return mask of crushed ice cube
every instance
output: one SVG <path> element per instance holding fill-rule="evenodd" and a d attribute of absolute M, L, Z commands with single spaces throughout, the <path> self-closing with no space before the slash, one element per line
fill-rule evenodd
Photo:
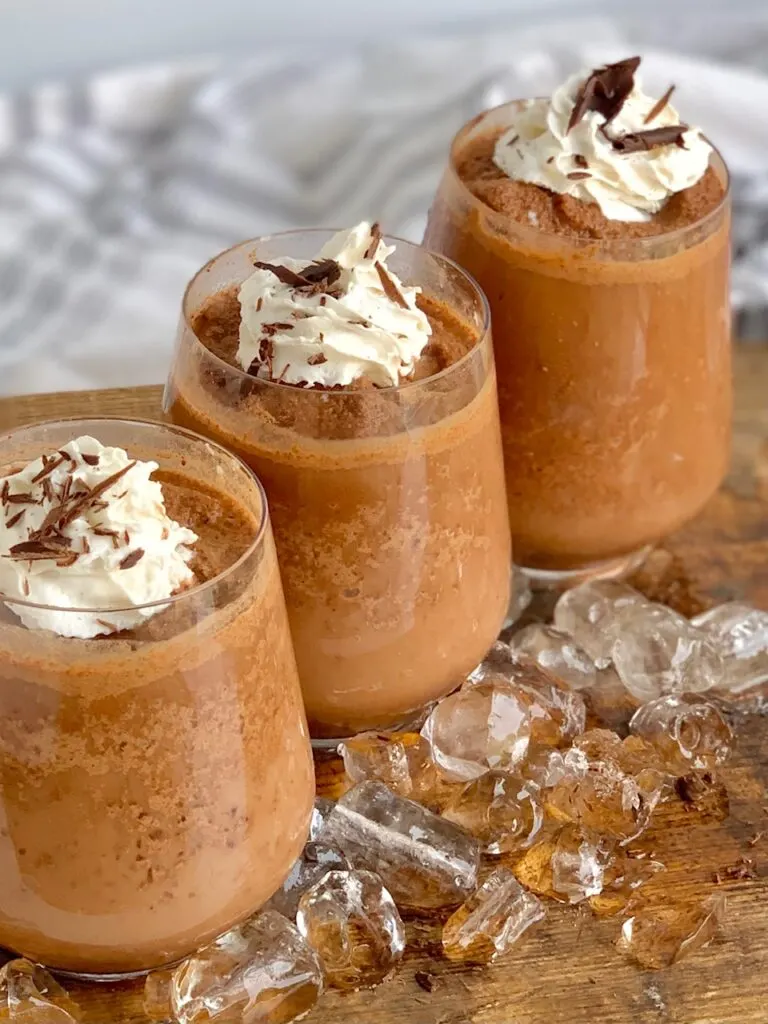
<path fill-rule="evenodd" d="M 476 887 L 480 858 L 480 843 L 461 829 L 418 804 L 394 794 L 378 781 L 368 781 L 359 784 L 342 797 L 328 820 L 323 836 L 342 850 L 356 868 L 372 871 L 379 876 L 399 906 L 433 908 L 457 905 Z"/>
<path fill-rule="evenodd" d="M 405 933 L 402 920 L 392 897 L 379 878 L 370 871 L 330 871 L 302 896 L 297 913 L 297 923 L 299 930 L 320 957 L 326 981 L 333 987 L 350 990 L 371 987 L 386 979 L 402 956 L 405 946 Z"/>
<path fill-rule="evenodd" d="M 659 750 L 666 762 L 679 771 L 686 772 L 692 768 L 711 769 L 725 762 L 731 753 L 733 737 L 731 728 L 718 708 L 705 698 L 695 694 L 670 694 L 640 706 L 629 723 L 632 733 L 649 741 Z"/>
<path fill-rule="evenodd" d="M 180 1024 L 258 1024 L 267 1020 L 272 1024 L 287 1024 L 304 1016 L 313 1008 L 322 990 L 322 971 L 316 954 L 290 922 L 276 911 L 265 911 L 224 935 L 178 966 L 173 973 L 170 996 L 173 1016 Z"/>
<path fill-rule="evenodd" d="M 522 888 L 510 870 L 499 866 L 484 883 L 449 919 L 443 927 L 442 943 L 445 954 L 449 959 L 488 962 L 505 953 L 531 927 L 543 919 L 545 911 L 540 899 Z"/>

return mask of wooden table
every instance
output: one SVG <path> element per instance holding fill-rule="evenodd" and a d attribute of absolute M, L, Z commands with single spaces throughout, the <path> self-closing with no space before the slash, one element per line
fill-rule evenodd
<path fill-rule="evenodd" d="M 664 972 L 644 972 L 625 960 L 613 947 L 620 923 L 616 918 L 596 918 L 587 910 L 552 906 L 546 920 L 504 960 L 487 968 L 458 966 L 441 959 L 437 921 L 408 921 L 409 950 L 395 978 L 375 991 L 345 995 L 329 991 L 308 1020 L 313 1024 L 672 1024 L 767 1024 L 768 1008 L 768 720 L 758 712 L 767 707 L 760 700 L 740 724 L 737 754 L 725 773 L 731 799 L 731 815 L 724 823 L 708 823 L 676 802 L 668 805 L 648 840 L 668 870 L 645 888 L 650 897 L 670 901 L 720 891 L 728 896 L 728 912 L 721 940 Z M 639 586 L 688 614 L 730 597 L 745 597 L 768 609 L 768 348 L 737 351 L 735 432 L 732 470 L 726 485 L 697 520 L 656 550 L 636 579 Z M 45 418 L 80 414 L 158 417 L 160 389 L 145 388 L 0 400 L 0 429 Z M 140 986 L 130 984 L 74 988 L 88 1024 L 144 1024 Z M 712 878 L 744 857 L 754 864 L 755 878 L 734 879 L 716 886 Z M 318 762 L 318 787 L 323 792 L 336 793 L 340 779 L 336 761 Z M 434 975 L 434 990 L 427 994 L 414 981 L 417 970 Z"/>

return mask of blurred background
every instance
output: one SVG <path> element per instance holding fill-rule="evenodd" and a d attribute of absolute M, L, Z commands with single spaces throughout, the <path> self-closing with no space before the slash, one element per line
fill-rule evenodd
<path fill-rule="evenodd" d="M 296 226 L 342 226 L 366 217 L 382 219 L 386 231 L 419 240 L 453 132 L 475 112 L 509 98 L 548 92 L 574 69 L 643 53 L 642 82 L 653 93 L 677 83 L 676 104 L 689 122 L 700 124 L 725 154 L 734 176 L 735 220 L 733 300 L 738 333 L 745 339 L 768 339 L 768 0 L 377 0 L 291 0 L 215 0 L 0 0 L 0 394 L 160 382 L 166 374 L 184 282 L 213 253 L 242 238 Z"/>

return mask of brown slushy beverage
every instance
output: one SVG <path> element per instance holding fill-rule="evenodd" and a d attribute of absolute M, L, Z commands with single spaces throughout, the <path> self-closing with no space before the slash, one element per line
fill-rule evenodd
<path fill-rule="evenodd" d="M 399 725 L 457 685 L 484 654 L 502 624 L 508 599 L 510 553 L 493 362 L 485 301 L 476 286 L 454 264 L 405 243 L 382 240 L 377 227 L 365 223 L 342 233 L 300 232 L 244 244 L 217 257 L 194 278 L 185 298 L 181 332 L 165 403 L 173 421 L 193 427 L 239 453 L 256 470 L 267 491 L 304 697 L 313 736 L 322 738 Z"/>
<path fill-rule="evenodd" d="M 645 95 L 636 78 L 637 58 L 571 77 L 552 97 L 504 105 L 473 120 L 459 133 L 429 219 L 425 243 L 467 267 L 486 291 L 492 311 L 509 507 L 516 562 L 544 583 L 623 571 L 647 548 L 695 515 L 722 481 L 728 458 L 731 402 L 730 359 L 728 180 L 723 163 L 698 130 L 681 123 L 667 93 L 658 98 Z"/>
<path fill-rule="evenodd" d="M 0 796 L 0 945 L 51 967 L 88 976 L 132 973 L 177 961 L 257 910 L 283 882 L 305 841 L 314 795 L 311 751 L 264 494 L 247 468 L 217 446 L 177 428 L 134 422 L 87 420 L 23 428 L 0 439 Z"/>

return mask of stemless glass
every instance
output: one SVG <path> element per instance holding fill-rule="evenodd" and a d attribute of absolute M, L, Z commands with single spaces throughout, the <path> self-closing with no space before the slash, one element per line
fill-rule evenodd
<path fill-rule="evenodd" d="M 728 174 L 717 154 L 712 163 L 727 192 L 717 209 L 681 230 L 650 237 L 601 240 L 549 234 L 535 226 L 535 213 L 526 224 L 496 211 L 472 194 L 456 170 L 468 146 L 496 136 L 514 123 L 520 102 L 493 109 L 468 123 L 455 138 L 447 168 L 430 213 L 424 244 L 453 258 L 475 276 L 488 297 L 492 312 L 510 519 L 516 562 L 541 583 L 575 582 L 582 577 L 626 573 L 654 543 L 693 517 L 717 489 L 728 463 L 731 407 L 729 305 L 729 219 Z"/>
<path fill-rule="evenodd" d="M 510 550 L 488 306 L 476 284 L 453 263 L 400 240 L 388 265 L 409 284 L 416 284 L 478 337 L 466 356 L 430 378 L 396 387 L 365 390 L 321 390 L 297 388 L 252 377 L 212 354 L 194 333 L 194 316 L 213 294 L 237 287 L 252 272 L 254 259 L 313 258 L 333 232 L 315 229 L 248 241 L 216 257 L 194 277 L 185 295 L 177 347 L 164 405 L 173 420 L 213 437 L 236 452 L 259 474 L 268 496 L 305 704 L 313 738 L 342 737 L 365 729 L 401 727 L 429 703 L 455 688 L 485 653 L 501 627 L 508 602 Z"/>
<path fill-rule="evenodd" d="M 265 498 L 257 480 L 245 466 L 219 446 L 182 429 L 154 423 L 102 419 L 63 421 L 21 428 L 0 438 L 0 472 L 5 474 L 85 433 L 128 450 L 130 457 L 158 462 L 162 476 L 202 485 L 201 496 L 223 493 L 253 527 L 240 558 L 216 578 L 161 602 L 162 610 L 131 632 L 86 641 L 23 625 L 19 617 L 41 606 L 4 598 L 0 604 L 0 944 L 49 967 L 83 976 L 128 975 L 178 960 L 257 910 L 283 882 L 305 841 L 314 794 L 311 751 Z M 116 609 L 86 609 L 107 618 Z M 60 618 L 85 609 L 59 608 Z"/>

